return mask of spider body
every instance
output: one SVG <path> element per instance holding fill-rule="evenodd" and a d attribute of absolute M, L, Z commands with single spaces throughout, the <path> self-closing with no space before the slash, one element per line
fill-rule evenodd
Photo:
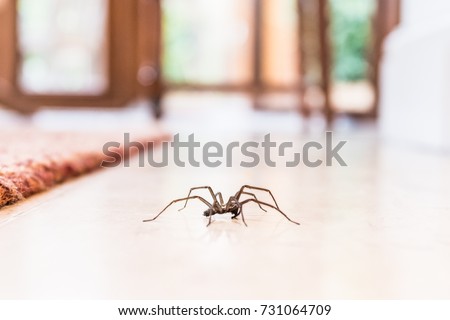
<path fill-rule="evenodd" d="M 208 209 L 204 211 L 203 215 L 209 218 L 207 226 L 209 226 L 212 222 L 212 216 L 219 214 L 232 213 L 232 219 L 236 219 L 240 215 L 245 226 L 247 226 L 243 212 L 243 205 L 250 202 L 254 202 L 258 204 L 261 209 L 266 212 L 263 206 L 274 209 L 284 216 L 288 220 L 293 223 L 299 225 L 299 223 L 292 220 L 283 212 L 280 209 L 271 191 L 268 189 L 247 185 L 243 185 L 235 195 L 230 197 L 226 204 L 221 193 L 222 192 L 214 193 L 211 187 L 207 186 L 203 186 L 191 188 L 187 197 L 176 199 L 171 202 L 160 212 L 152 219 L 144 220 L 144 222 L 154 221 L 156 219 L 170 206 L 176 202 L 185 201 L 184 207 L 178 210 L 180 211 L 185 208 L 189 200 L 198 199 L 208 206 Z M 249 193 L 247 189 L 263 191 L 269 193 L 275 205 L 273 205 L 259 200 L 254 193 Z M 211 203 L 199 196 L 190 196 L 193 191 L 199 189 L 208 189 L 211 195 L 212 199 Z M 240 200 L 243 195 L 251 196 L 249 198 Z"/>
<path fill-rule="evenodd" d="M 218 202 L 214 202 L 212 208 L 205 210 L 203 215 L 206 217 L 212 216 L 218 214 L 222 214 L 231 213 L 233 219 L 240 215 L 240 208 L 239 203 L 237 199 L 231 196 L 229 200 L 226 204 L 222 204 Z"/>

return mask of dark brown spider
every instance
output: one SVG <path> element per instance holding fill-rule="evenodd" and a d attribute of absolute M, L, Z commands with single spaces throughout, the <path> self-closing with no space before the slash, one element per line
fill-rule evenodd
<path fill-rule="evenodd" d="M 240 214 L 243 222 L 247 227 L 243 212 L 243 205 L 250 202 L 254 202 L 258 204 L 261 209 L 266 212 L 266 211 L 261 205 L 273 208 L 283 215 L 286 219 L 295 224 L 299 225 L 301 224 L 292 220 L 284 213 L 280 209 L 272 193 L 269 189 L 246 185 L 243 185 L 240 189 L 234 196 L 231 196 L 225 205 L 221 192 L 214 193 L 211 187 L 207 186 L 203 186 L 191 188 L 187 197 L 174 200 L 171 202 L 160 212 L 152 219 L 144 220 L 143 222 L 155 221 L 168 207 L 177 202 L 181 201 L 185 201 L 184 207 L 178 210 L 180 211 L 187 207 L 186 206 L 189 199 L 199 199 L 210 208 L 204 211 L 204 216 L 209 218 L 208 227 L 212 221 L 211 217 L 216 214 L 232 213 L 232 219 L 236 219 Z M 275 206 L 258 200 L 255 194 L 246 191 L 246 189 L 253 189 L 268 192 L 274 201 Z M 191 196 L 192 191 L 199 189 L 208 189 L 213 200 L 212 204 L 200 196 Z M 253 198 L 246 199 L 241 202 L 240 199 L 242 195 L 247 195 Z"/>

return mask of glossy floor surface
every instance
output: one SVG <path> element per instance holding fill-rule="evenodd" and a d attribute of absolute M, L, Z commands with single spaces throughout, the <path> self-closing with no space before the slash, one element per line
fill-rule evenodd
<path fill-rule="evenodd" d="M 450 298 L 450 156 L 380 139 L 376 127 L 341 123 L 333 139 L 348 141 L 340 153 L 348 165 L 310 168 L 302 164 L 294 168 L 287 168 L 280 159 L 275 169 L 261 163 L 254 168 L 239 167 L 240 155 L 236 152 L 233 167 L 206 168 L 177 167 L 172 163 L 166 168 L 138 167 L 107 169 L 73 181 L 0 212 L 0 298 L 46 298 L 185 299 L 303 299 L 340 298 L 357 299 Z M 296 114 L 272 113 L 256 113 L 247 108 L 218 108 L 198 115 L 195 110 L 169 109 L 163 125 L 174 133 L 194 133 L 202 143 L 213 140 L 226 144 L 231 141 L 260 141 L 266 133 L 272 133 L 273 139 L 280 142 L 292 141 L 298 147 L 311 140 L 323 141 L 319 123 L 303 123 Z M 292 218 L 301 222 L 300 226 L 292 224 L 273 209 L 264 214 L 254 203 L 244 206 L 248 228 L 239 220 L 230 220 L 230 215 L 218 216 L 207 229 L 207 219 L 201 216 L 205 206 L 194 199 L 182 213 L 177 211 L 181 204 L 175 205 L 154 222 L 142 223 L 143 219 L 151 217 L 173 199 L 185 196 L 191 186 L 209 185 L 227 195 L 233 194 L 243 183 L 271 188 L 282 210 Z M 241 101 L 231 101 L 230 105 L 240 105 Z M 259 196 L 269 201 L 262 192 Z"/>

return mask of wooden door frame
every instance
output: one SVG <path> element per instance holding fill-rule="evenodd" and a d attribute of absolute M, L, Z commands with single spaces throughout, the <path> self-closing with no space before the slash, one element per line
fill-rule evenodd
<path fill-rule="evenodd" d="M 372 80 L 374 84 L 376 93 L 375 98 L 375 105 L 372 111 L 368 116 L 372 118 L 377 118 L 379 109 L 380 83 L 379 85 L 380 77 L 380 63 L 383 56 L 383 43 L 387 35 L 397 27 L 400 22 L 401 0 L 378 0 L 377 12 L 374 18 L 373 26 L 376 33 L 374 44 L 374 52 L 373 56 L 374 62 L 374 71 Z"/>

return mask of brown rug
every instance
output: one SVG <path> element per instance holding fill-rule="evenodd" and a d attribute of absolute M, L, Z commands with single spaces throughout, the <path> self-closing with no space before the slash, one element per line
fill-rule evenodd
<path fill-rule="evenodd" d="M 0 130 L 0 208 L 17 202 L 34 194 L 41 192 L 69 179 L 99 169 L 103 160 L 111 160 L 103 154 L 102 149 L 105 142 L 112 141 L 123 142 L 123 134 L 97 134 L 46 132 L 31 129 L 18 131 L 14 130 L 10 131 Z M 152 142 L 158 144 L 168 136 L 160 134 L 154 134 L 142 139 L 133 139 L 143 143 Z M 116 152 L 123 157 L 123 149 L 119 148 Z M 137 151 L 133 147 L 130 152 Z"/>

